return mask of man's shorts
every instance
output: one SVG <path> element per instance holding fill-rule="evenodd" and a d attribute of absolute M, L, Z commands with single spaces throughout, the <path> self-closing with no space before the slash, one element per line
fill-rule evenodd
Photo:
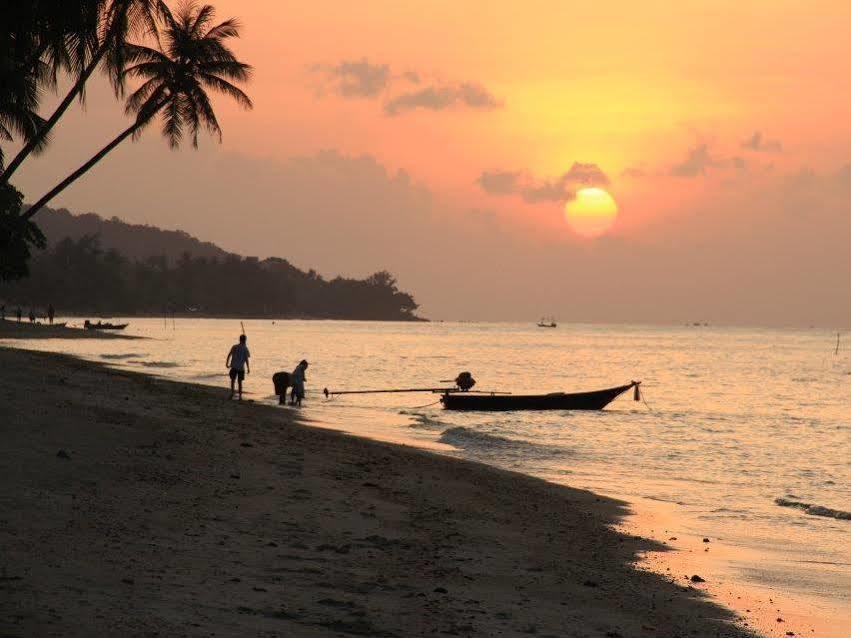
<path fill-rule="evenodd" d="M 245 371 L 236 369 L 231 367 L 229 374 L 231 380 L 237 380 L 237 379 L 241 382 L 245 379 Z"/>

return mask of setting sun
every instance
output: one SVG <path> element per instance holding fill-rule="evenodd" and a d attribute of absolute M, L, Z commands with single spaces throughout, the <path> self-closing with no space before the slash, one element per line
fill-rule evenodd
<path fill-rule="evenodd" d="M 569 225 L 578 234 L 585 237 L 597 237 L 606 233 L 613 225 L 617 217 L 618 209 L 616 202 L 608 192 L 600 188 L 593 187 L 579 189 L 574 199 L 570 200 L 565 206 L 565 215 Z"/>

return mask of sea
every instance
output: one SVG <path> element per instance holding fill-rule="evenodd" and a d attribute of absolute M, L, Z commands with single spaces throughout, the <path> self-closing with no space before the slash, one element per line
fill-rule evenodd
<path fill-rule="evenodd" d="M 620 524 L 625 531 L 665 542 L 673 550 L 644 556 L 637 566 L 659 572 L 687 588 L 694 573 L 707 581 L 701 586 L 765 635 L 851 636 L 851 334 L 844 343 L 834 331 L 722 327 L 561 324 L 553 329 L 536 327 L 535 323 L 381 322 L 267 320 L 117 318 L 130 324 L 125 333 L 148 338 L 143 340 L 16 340 L 8 345 L 67 353 L 116 367 L 168 378 L 221 387 L 226 401 L 226 355 L 244 327 L 251 353 L 251 372 L 245 382 L 247 400 L 275 404 L 271 376 L 276 371 L 291 371 L 301 359 L 309 360 L 307 395 L 300 413 L 315 423 L 372 438 L 411 445 L 520 472 L 626 501 L 632 514 Z M 628 391 L 603 411 L 476 413 L 443 411 L 436 393 L 325 396 L 322 391 L 444 387 L 462 371 L 472 372 L 478 389 L 530 393 L 593 390 L 642 381 L 639 401 Z"/>

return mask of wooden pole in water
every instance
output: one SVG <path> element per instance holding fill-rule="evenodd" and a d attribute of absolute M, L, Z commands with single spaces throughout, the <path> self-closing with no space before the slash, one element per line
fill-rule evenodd
<path fill-rule="evenodd" d="M 840 332 L 837 332 L 836 341 L 836 346 L 834 354 L 835 356 L 838 355 L 839 351 L 840 343 Z"/>

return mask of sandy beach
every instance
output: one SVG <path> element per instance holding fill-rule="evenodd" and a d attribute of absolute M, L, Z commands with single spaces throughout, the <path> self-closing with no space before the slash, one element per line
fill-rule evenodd
<path fill-rule="evenodd" d="M 608 527 L 625 515 L 623 503 L 479 464 L 447 458 L 411 448 L 370 441 L 307 425 L 294 411 L 225 400 L 227 391 L 155 379 L 63 356 L 1 348 L 0 361 L 7 374 L 0 410 L 4 444 L 0 456 L 0 544 L 4 549 L 0 566 L 0 632 L 3 636 L 178 635 L 207 636 L 518 636 L 746 636 L 730 613 L 708 601 L 700 591 L 631 567 L 636 552 L 659 547 L 649 540 L 621 535 Z"/>

